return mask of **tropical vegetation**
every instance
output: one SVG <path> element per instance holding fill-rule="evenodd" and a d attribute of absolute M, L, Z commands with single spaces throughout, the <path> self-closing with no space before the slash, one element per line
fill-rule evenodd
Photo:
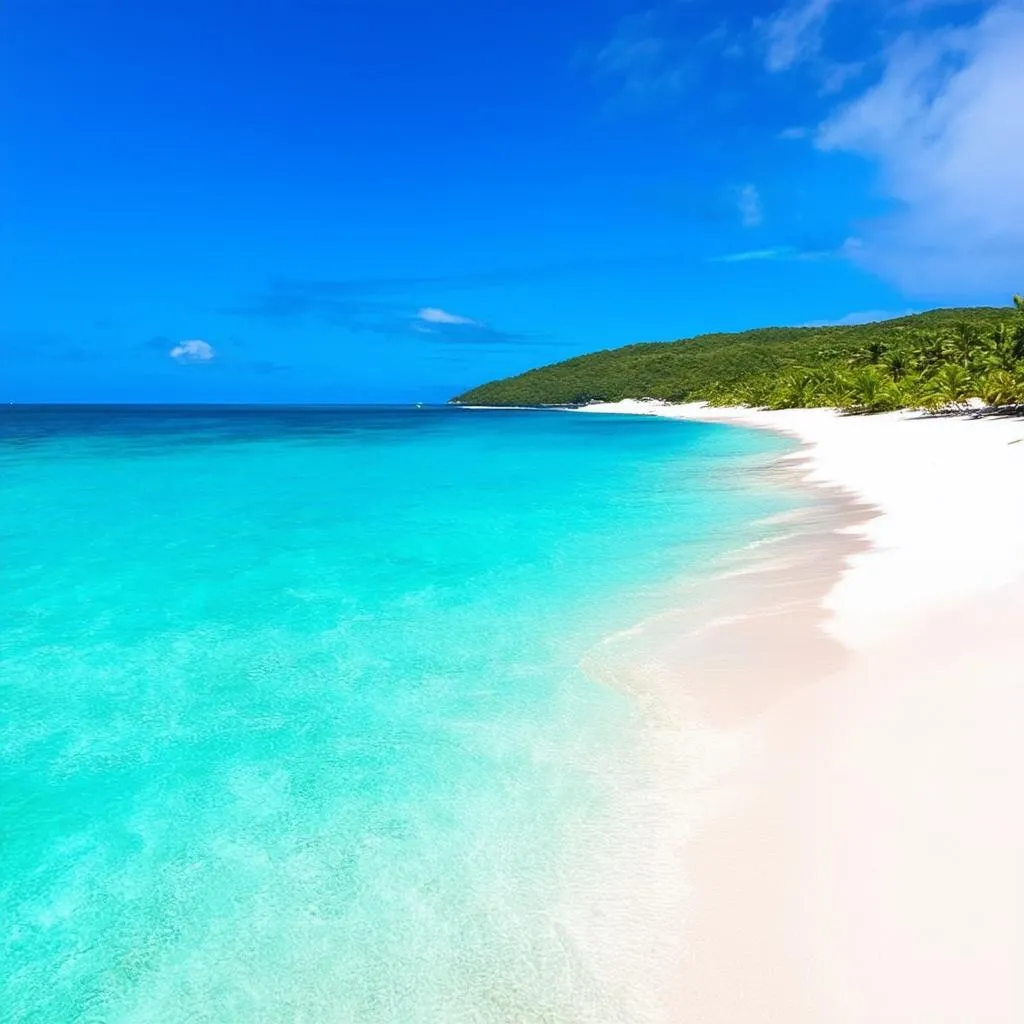
<path fill-rule="evenodd" d="M 836 407 L 853 412 L 876 412 L 908 407 L 934 410 L 962 408 L 977 400 L 993 406 L 1024 405 L 1024 297 L 1015 295 L 1013 307 L 946 309 L 854 326 L 769 328 L 730 334 L 712 334 L 671 342 L 637 344 L 582 356 L 477 387 L 452 400 L 460 404 L 540 406 L 650 398 L 675 402 L 703 400 L 716 405 L 745 405 L 777 409 L 799 407 Z"/>

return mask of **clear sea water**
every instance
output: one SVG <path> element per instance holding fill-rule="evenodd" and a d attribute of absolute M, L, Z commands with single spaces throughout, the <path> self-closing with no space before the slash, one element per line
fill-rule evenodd
<path fill-rule="evenodd" d="M 632 700 L 586 677 L 579 662 L 602 638 L 657 611 L 721 553 L 748 541 L 786 500 L 756 484 L 748 470 L 787 446 L 782 440 L 741 430 L 644 418 L 456 409 L 7 409 L 0 417 L 0 1018 L 23 1024 L 161 1024 L 606 1021 L 630 1018 L 558 922 L 559 907 L 588 897 L 574 882 L 608 800 L 604 774 L 630 755 Z"/>

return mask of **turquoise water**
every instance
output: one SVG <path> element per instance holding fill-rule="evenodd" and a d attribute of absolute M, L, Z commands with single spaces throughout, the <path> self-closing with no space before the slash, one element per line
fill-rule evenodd
<path fill-rule="evenodd" d="M 743 470 L 784 446 L 777 438 L 726 428 L 639 418 L 451 410 L 7 410 L 0 413 L 0 829 L 0 1020 L 30 1023 L 271 1022 L 606 1021 L 625 1017 L 557 923 L 586 827 L 606 806 L 602 769 L 629 755 L 631 702 L 587 678 L 577 666 L 588 648 L 663 606 L 679 580 L 752 535 L 754 520 L 780 509 L 783 497 L 752 489 Z"/>

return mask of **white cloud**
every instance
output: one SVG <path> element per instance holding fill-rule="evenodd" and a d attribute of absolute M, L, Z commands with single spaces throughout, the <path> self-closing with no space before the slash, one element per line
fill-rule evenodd
<path fill-rule="evenodd" d="M 418 319 L 427 323 L 452 325 L 482 326 L 479 322 L 470 318 L 452 313 L 436 307 L 426 307 L 420 309 L 416 315 Z"/>
<path fill-rule="evenodd" d="M 685 7 L 676 0 L 657 0 L 648 9 L 622 17 L 610 37 L 603 45 L 582 51 L 580 57 L 600 77 L 617 83 L 620 87 L 616 99 L 645 102 L 680 95 L 696 83 L 704 66 L 724 51 L 734 53 L 736 45 L 730 38 L 729 26 L 723 22 L 700 35 L 695 35 L 694 27 Z"/>
<path fill-rule="evenodd" d="M 754 184 L 746 184 L 737 190 L 737 205 L 742 225 L 748 228 L 758 227 L 764 222 L 763 209 L 759 191 Z"/>
<path fill-rule="evenodd" d="M 737 263 L 775 261 L 812 262 L 836 258 L 837 250 L 804 250 L 795 248 L 791 246 L 777 246 L 767 248 L 730 253 L 708 258 L 708 262 L 715 263 Z"/>
<path fill-rule="evenodd" d="M 711 257 L 710 262 L 723 263 L 736 263 L 780 260 L 797 258 L 798 254 L 790 247 L 775 247 L 756 250 L 744 251 Z"/>
<path fill-rule="evenodd" d="M 215 352 L 213 348 L 208 342 L 197 339 L 182 342 L 171 349 L 169 353 L 170 357 L 180 363 L 202 363 L 214 360 Z"/>
<path fill-rule="evenodd" d="M 794 0 L 760 25 L 766 46 L 765 65 L 769 71 L 776 72 L 785 70 L 806 59 L 817 56 L 822 46 L 822 32 L 829 13 L 836 0 Z"/>
<path fill-rule="evenodd" d="M 981 288 L 994 294 L 1020 289 L 1024 275 L 1024 96 L 1024 0 L 1000 0 L 974 25 L 900 37 L 888 51 L 881 79 L 852 102 L 841 107 L 818 131 L 817 144 L 821 149 L 853 152 L 877 163 L 882 187 L 896 208 L 889 216 L 868 226 L 844 248 L 847 255 L 911 292 L 921 294 L 965 294 Z"/>

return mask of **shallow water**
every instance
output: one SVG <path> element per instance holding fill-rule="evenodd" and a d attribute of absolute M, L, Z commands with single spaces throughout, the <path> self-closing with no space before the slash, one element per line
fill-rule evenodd
<path fill-rule="evenodd" d="M 448 409 L 78 409 L 4 409 L 0 415 L 0 816 L 1 1020 L 25 1022 L 269 1022 L 604 1021 L 637 1017 L 560 921 L 560 907 L 588 900 L 581 874 L 598 821 L 606 828 L 614 766 L 630 762 L 636 712 L 629 698 L 589 679 L 578 666 L 595 643 L 657 611 L 719 555 L 757 536 L 759 520 L 786 507 L 787 496 L 755 485 L 748 470 L 792 445 L 769 434 L 648 418 Z"/>

